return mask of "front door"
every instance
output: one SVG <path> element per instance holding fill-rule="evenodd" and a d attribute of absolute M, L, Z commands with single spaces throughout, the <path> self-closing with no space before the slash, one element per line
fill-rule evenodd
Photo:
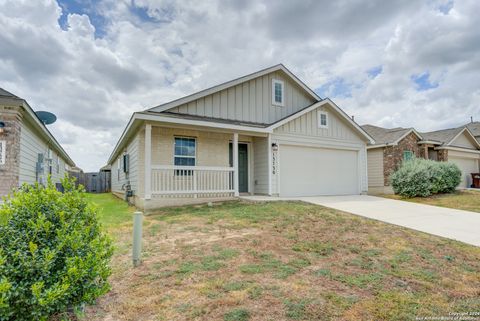
<path fill-rule="evenodd" d="M 239 177 L 239 193 L 248 193 L 248 144 L 240 143 L 238 145 Z M 233 159 L 232 144 L 229 145 L 230 162 L 230 166 L 233 166 Z"/>

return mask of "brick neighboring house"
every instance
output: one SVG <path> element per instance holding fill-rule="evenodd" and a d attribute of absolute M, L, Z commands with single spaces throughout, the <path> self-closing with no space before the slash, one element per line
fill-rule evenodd
<path fill-rule="evenodd" d="M 480 145 L 470 130 L 465 127 L 461 127 L 423 133 L 419 133 L 413 128 L 395 128 L 389 129 L 371 125 L 365 125 L 361 127 L 375 140 L 375 144 L 367 145 L 368 190 L 370 194 L 393 193 L 389 180 L 390 175 L 401 165 L 402 161 L 417 157 L 439 161 L 449 161 L 455 163 L 462 171 L 462 181 L 459 187 L 464 188 L 469 187 L 471 183 L 470 173 L 479 171 L 480 153 Z"/>
<path fill-rule="evenodd" d="M 25 183 L 32 184 L 36 182 L 45 183 L 48 175 L 51 175 L 53 182 L 58 183 L 64 176 L 66 167 L 75 165 L 74 163 L 25 100 L 5 90 L 0 87 L 0 197 L 8 194 L 12 189 Z"/>
<path fill-rule="evenodd" d="M 404 159 L 409 159 L 413 157 L 424 157 L 424 150 L 420 147 L 419 143 L 422 139 L 421 135 L 413 128 L 393 128 L 389 129 L 371 125 L 363 125 L 362 128 L 375 140 L 375 144 L 368 144 L 367 149 L 368 193 L 378 194 L 385 193 L 393 193 L 389 180 L 390 175 L 396 170 Z"/>
<path fill-rule="evenodd" d="M 480 170 L 480 144 L 472 132 L 468 127 L 464 127 L 452 128 L 430 132 L 420 133 L 423 138 L 422 145 L 428 153 L 428 158 L 430 159 L 455 163 L 462 170 L 462 181 L 458 188 L 468 188 L 472 185 L 471 173 L 478 173 Z"/>

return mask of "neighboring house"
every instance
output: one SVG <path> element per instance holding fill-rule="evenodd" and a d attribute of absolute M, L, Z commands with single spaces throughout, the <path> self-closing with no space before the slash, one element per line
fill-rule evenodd
<path fill-rule="evenodd" d="M 70 158 L 25 100 L 16 96 L 5 90 L 0 88 L 0 196 L 7 195 L 13 188 L 18 187 L 24 183 L 31 184 L 38 182 L 44 184 L 50 174 L 54 183 L 59 183 L 64 176 L 68 167 L 76 165 Z"/>
<path fill-rule="evenodd" d="M 426 151 L 428 148 L 428 155 L 430 159 L 437 160 L 448 161 L 456 164 L 462 170 L 462 181 L 459 187 L 464 188 L 470 187 L 472 183 L 471 173 L 478 173 L 480 170 L 480 144 L 478 140 L 476 140 L 472 132 L 466 127 L 459 127 L 450 129 L 421 133 L 423 139 L 422 144 Z"/>
<path fill-rule="evenodd" d="M 390 185 L 389 177 L 401 164 L 405 160 L 411 159 L 413 157 L 419 157 L 439 161 L 449 161 L 457 164 L 462 171 L 462 181 L 459 187 L 464 188 L 469 187 L 471 183 L 470 173 L 479 172 L 480 146 L 471 133 L 466 127 L 455 128 L 425 133 L 420 133 L 412 128 L 395 128 L 389 129 L 371 125 L 365 125 L 361 127 L 374 138 L 375 142 L 367 147 L 368 163 L 368 185 L 369 193 L 375 194 L 380 193 L 392 193 L 393 191 Z"/>
<path fill-rule="evenodd" d="M 363 125 L 362 128 L 374 139 L 375 143 L 367 146 L 368 169 L 368 189 L 369 193 L 377 194 L 388 193 L 393 193 L 389 180 L 390 175 L 399 167 L 403 160 L 415 157 L 424 157 L 424 151 L 419 144 L 422 138 L 419 133 L 412 128 L 395 128 L 389 129 L 371 125 Z"/>
<path fill-rule="evenodd" d="M 112 176 L 112 192 L 123 198 L 129 190 L 130 199 L 135 205 L 148 211 L 160 206 L 200 202 L 237 196 L 243 193 L 288 196 L 359 194 L 367 191 L 366 144 L 374 140 L 329 99 L 322 99 L 282 65 L 277 65 L 144 111 L 134 113 L 108 160 Z"/>

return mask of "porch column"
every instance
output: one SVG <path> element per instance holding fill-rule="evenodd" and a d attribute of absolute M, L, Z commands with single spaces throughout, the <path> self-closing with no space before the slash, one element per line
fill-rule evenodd
<path fill-rule="evenodd" d="M 145 199 L 147 200 L 151 199 L 151 131 L 152 127 L 151 124 L 146 124 L 145 129 L 145 184 Z"/>
<path fill-rule="evenodd" d="M 239 196 L 239 176 L 238 155 L 238 133 L 234 133 L 233 136 L 232 148 L 233 150 L 233 161 L 234 173 L 234 177 L 233 182 L 234 180 L 234 196 Z"/>

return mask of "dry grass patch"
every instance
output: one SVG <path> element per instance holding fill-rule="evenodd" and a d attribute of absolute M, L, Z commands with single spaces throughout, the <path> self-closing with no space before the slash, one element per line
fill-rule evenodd
<path fill-rule="evenodd" d="M 480 191 L 464 190 L 466 191 L 457 191 L 451 194 L 439 194 L 433 195 L 429 197 L 424 197 L 404 198 L 398 195 L 380 195 L 386 198 L 388 198 L 424 204 L 444 207 L 475 212 L 480 212 Z"/>
<path fill-rule="evenodd" d="M 405 320 L 420 316 L 446 315 L 450 312 L 479 311 L 480 304 L 480 249 L 475 247 L 325 208 L 304 203 L 286 202 L 252 204 L 240 202 L 229 202 L 212 206 L 192 206 L 166 209 L 145 219 L 144 250 L 143 264 L 134 270 L 130 265 L 131 228 L 128 224 L 116 230 L 117 250 L 113 261 L 112 291 L 87 310 L 84 320 L 385 320 Z"/>

